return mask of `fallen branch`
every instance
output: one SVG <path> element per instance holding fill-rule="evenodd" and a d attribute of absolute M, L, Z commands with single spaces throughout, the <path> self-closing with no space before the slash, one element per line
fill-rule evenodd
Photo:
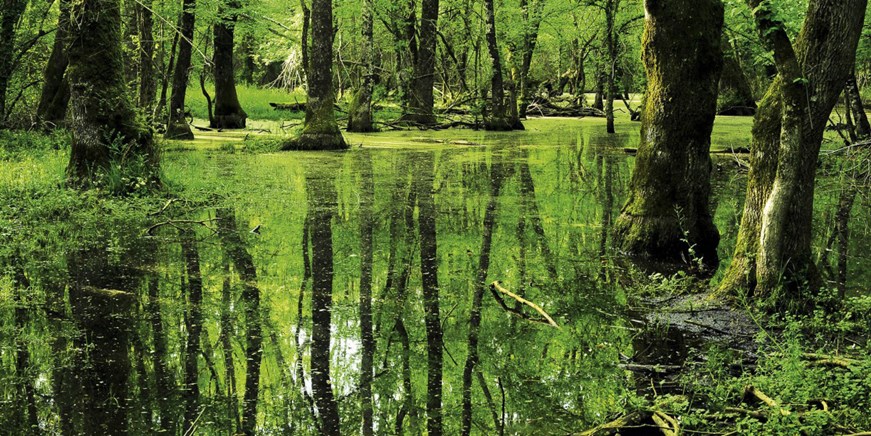
<path fill-rule="evenodd" d="M 147 229 L 145 233 L 149 236 L 153 236 L 153 231 L 158 228 L 164 226 L 171 226 L 178 229 L 180 228 L 176 224 L 198 224 L 203 226 L 216 233 L 216 230 L 207 225 L 212 222 L 217 221 L 217 218 L 211 218 L 213 219 L 199 220 L 190 220 L 186 219 L 178 220 L 168 220 L 154 224 Z"/>
<path fill-rule="evenodd" d="M 651 417 L 654 422 L 659 426 L 662 433 L 666 436 L 677 436 L 680 432 L 680 426 L 677 420 L 673 418 L 665 413 L 657 410 L 653 414 Z"/>
<path fill-rule="evenodd" d="M 765 393 L 751 385 L 747 385 L 745 388 L 745 395 L 750 395 L 756 398 L 765 404 L 774 409 L 778 409 L 782 416 L 787 416 L 791 415 L 791 411 L 781 408 L 777 402 L 765 394 Z"/>
<path fill-rule="evenodd" d="M 502 287 L 499 283 L 499 281 L 494 281 L 490 286 L 491 293 L 503 309 L 520 317 L 527 320 L 540 323 L 547 324 L 555 328 L 560 329 L 560 327 L 555 322 L 540 306 L 517 295 Z M 508 296 L 520 303 L 530 307 L 540 314 L 542 318 L 540 319 L 533 318 L 519 310 L 509 307 L 502 298 L 500 293 Z"/>

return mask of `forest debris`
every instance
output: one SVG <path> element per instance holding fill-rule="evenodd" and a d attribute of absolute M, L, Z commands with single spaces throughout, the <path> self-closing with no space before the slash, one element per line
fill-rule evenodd
<path fill-rule="evenodd" d="M 498 280 L 491 283 L 490 288 L 492 294 L 503 309 L 520 317 L 527 320 L 540 323 L 547 324 L 555 328 L 560 329 L 556 322 L 538 305 L 525 299 L 522 297 L 513 293 L 501 286 Z M 508 296 L 520 303 L 530 307 L 540 314 L 542 318 L 540 319 L 533 318 L 519 310 L 510 307 L 505 303 L 500 294 L 500 293 Z"/>
<path fill-rule="evenodd" d="M 813 353 L 804 353 L 802 356 L 812 362 L 812 364 L 824 366 L 835 366 L 849 369 L 858 362 L 853 359 L 843 357 L 828 355 Z"/>
<path fill-rule="evenodd" d="M 590 107 L 571 105 L 564 107 L 558 106 L 547 100 L 540 100 L 527 106 L 527 115 L 535 115 L 555 117 L 606 117 L 605 113 L 601 110 Z"/>
<path fill-rule="evenodd" d="M 781 408 L 777 402 L 768 396 L 763 392 L 750 384 L 745 387 L 745 395 L 749 395 L 756 398 L 773 409 L 777 409 L 782 416 L 787 416 L 791 415 L 791 411 Z"/>
<path fill-rule="evenodd" d="M 677 436 L 680 432 L 680 426 L 677 420 L 661 411 L 656 410 L 651 417 L 654 422 L 659 426 L 662 433 L 666 436 Z"/>
<path fill-rule="evenodd" d="M 619 417 L 609 422 L 597 426 L 591 429 L 581 432 L 578 436 L 593 436 L 599 434 L 604 431 L 611 430 L 617 430 L 631 426 L 635 427 L 641 422 L 646 421 L 646 414 L 639 412 L 633 412 Z"/>

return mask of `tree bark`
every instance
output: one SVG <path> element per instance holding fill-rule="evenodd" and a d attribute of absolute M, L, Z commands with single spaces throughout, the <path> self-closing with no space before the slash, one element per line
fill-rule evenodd
<path fill-rule="evenodd" d="M 705 266 L 714 267 L 718 261 L 716 248 L 719 241 L 719 234 L 713 223 L 709 204 L 711 163 L 709 153 L 711 133 L 715 116 L 718 81 L 722 66 L 720 32 L 723 22 L 723 7 L 719 0 L 694 1 L 690 0 L 647 0 L 644 35 L 642 42 L 643 58 L 648 79 L 648 88 L 642 115 L 642 137 L 630 185 L 629 198 L 615 224 L 616 235 L 621 249 L 631 255 L 654 260 L 674 261 L 700 259 Z"/>
<path fill-rule="evenodd" d="M 826 122 L 851 71 L 864 15 L 854 11 L 865 11 L 867 0 L 814 0 L 809 4 L 805 21 L 794 46 L 765 7 L 759 8 L 759 0 L 748 0 L 748 5 L 754 8 L 758 26 L 775 54 L 779 78 L 772 83 L 764 104 L 780 101 L 779 110 L 769 110 L 762 105 L 755 121 L 751 155 L 766 155 L 763 165 L 751 171 L 741 228 L 734 258 L 719 288 L 721 295 L 733 295 L 750 291 L 772 310 L 808 311 L 813 308 L 812 294 L 820 280 L 812 260 L 811 249 L 814 186 L 818 156 Z"/>
<path fill-rule="evenodd" d="M 214 26 L 214 52 L 213 56 L 215 89 L 214 114 L 210 121 L 210 127 L 222 129 L 236 129 L 245 128 L 247 115 L 241 106 L 236 90 L 234 60 L 234 34 L 238 10 L 240 6 L 237 0 L 231 0 L 226 3 L 226 8 L 219 8 L 219 20 Z"/>
<path fill-rule="evenodd" d="M 0 127 L 5 126 L 7 114 L 6 100 L 8 88 L 12 74 L 16 67 L 13 62 L 15 55 L 15 29 L 27 5 L 27 0 L 3 0 L 2 5 L 4 6 L 0 10 Z"/>
<path fill-rule="evenodd" d="M 180 22 L 178 49 L 172 81 L 172 90 L 170 100 L 170 111 L 165 135 L 167 139 L 192 140 L 194 136 L 185 116 L 185 106 L 186 92 L 191 68 L 192 48 L 195 26 L 195 18 L 196 0 L 183 0 L 182 5 L 183 9 Z"/>
<path fill-rule="evenodd" d="M 541 21 L 543 8 L 545 0 L 532 0 L 532 5 L 530 6 L 530 0 L 521 0 L 521 9 L 523 16 L 524 26 L 522 46 L 522 54 L 521 67 L 519 72 L 520 94 L 520 104 L 518 117 L 525 120 L 527 110 L 531 97 L 530 95 L 529 72 L 531 68 L 531 63 L 537 42 L 539 29 Z"/>
<path fill-rule="evenodd" d="M 186 278 L 187 308 L 185 312 L 185 329 L 187 333 L 187 338 L 184 350 L 184 383 L 182 389 L 184 401 L 184 421 L 183 430 L 186 435 L 194 431 L 195 422 L 198 416 L 200 399 L 199 380 L 199 357 L 201 349 L 202 317 L 202 277 L 200 269 L 199 252 L 196 244 L 195 233 L 191 230 L 182 230 L 180 238 Z"/>
<path fill-rule="evenodd" d="M 57 28 L 51 54 L 44 70 L 43 79 L 43 86 L 39 103 L 37 109 L 37 118 L 47 127 L 59 126 L 64 121 L 68 106 L 70 94 L 69 85 L 65 77 L 69 61 L 67 54 L 69 15 L 69 0 L 60 0 L 59 5 L 59 14 Z"/>
<path fill-rule="evenodd" d="M 523 126 L 518 119 L 510 116 L 511 111 L 507 108 L 507 104 L 517 104 L 516 100 L 510 99 L 506 101 L 504 85 L 502 74 L 502 66 L 496 34 L 495 8 L 493 0 L 485 0 L 485 17 L 487 24 L 486 38 L 491 64 L 491 101 L 490 110 L 484 124 L 485 130 L 497 131 L 522 130 Z"/>
<path fill-rule="evenodd" d="M 608 67 L 606 71 L 607 82 L 605 86 L 605 96 L 604 109 L 606 116 L 606 129 L 607 133 L 615 133 L 614 118 L 614 101 L 616 90 L 617 63 L 618 59 L 615 23 L 615 18 L 620 0 L 606 0 L 605 5 L 606 27 L 606 44 L 608 55 Z"/>
<path fill-rule="evenodd" d="M 855 69 L 854 67 L 845 84 L 845 91 L 847 102 L 850 106 L 854 120 L 857 137 L 861 139 L 871 137 L 871 127 L 861 97 L 856 78 Z"/>
<path fill-rule="evenodd" d="M 347 130 L 353 132 L 370 132 L 374 131 L 372 115 L 372 96 L 375 76 L 374 65 L 374 57 L 375 43 L 373 33 L 374 0 L 363 0 L 362 7 L 362 35 L 363 45 L 362 50 L 363 76 L 359 87 L 352 101 L 349 116 Z"/>
<path fill-rule="evenodd" d="M 139 121 L 127 94 L 120 43 L 120 14 L 117 0 L 87 0 L 70 4 L 70 34 L 68 78 L 70 83 L 71 107 L 70 125 L 72 132 L 72 145 L 67 174 L 73 184 L 83 186 L 92 185 L 101 181 L 102 176 L 114 166 L 130 176 L 130 185 L 123 188 L 135 188 L 138 183 L 158 184 L 159 162 L 150 129 Z"/>
<path fill-rule="evenodd" d="M 418 124 L 425 125 L 435 124 L 433 87 L 435 79 L 435 63 L 436 53 L 437 23 L 439 11 L 439 0 L 422 0 L 421 17 L 418 32 L 418 42 L 414 70 L 414 74 L 411 91 L 409 112 L 402 116 L 404 120 Z"/>
<path fill-rule="evenodd" d="M 308 93 L 305 122 L 301 135 L 284 144 L 283 149 L 314 150 L 336 150 L 349 148 L 336 123 L 334 111 L 335 95 L 332 82 L 333 40 L 334 33 L 333 24 L 332 0 L 313 0 L 311 10 L 311 47 L 308 60 L 309 64 L 307 71 Z"/>
<path fill-rule="evenodd" d="M 156 91 L 156 87 L 154 59 L 155 43 L 154 36 L 152 8 L 153 2 L 149 1 L 142 4 L 136 4 L 139 11 L 139 42 L 140 46 L 139 55 L 139 107 L 149 113 L 154 100 Z"/>
<path fill-rule="evenodd" d="M 750 85 L 737 59 L 737 54 L 730 46 L 726 38 L 723 39 L 724 55 L 724 63 L 723 70 L 719 84 L 719 91 L 717 111 L 718 115 L 753 115 L 757 106 L 751 90 Z"/>

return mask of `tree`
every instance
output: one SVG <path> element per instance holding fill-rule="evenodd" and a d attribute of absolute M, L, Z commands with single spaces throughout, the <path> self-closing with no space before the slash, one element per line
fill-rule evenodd
<path fill-rule="evenodd" d="M 502 74 L 502 65 L 496 35 L 495 9 L 493 0 L 485 0 L 485 17 L 487 25 L 486 39 L 491 63 L 491 100 L 490 111 L 485 121 L 485 129 L 498 131 L 515 130 L 522 130 L 523 126 L 517 117 L 516 107 L 517 103 L 514 98 L 506 99 Z M 509 110 L 508 105 L 514 105 L 514 110 Z"/>
<path fill-rule="evenodd" d="M 150 109 L 155 97 L 156 87 L 156 83 L 154 73 L 154 56 L 155 44 L 153 32 L 152 1 L 145 3 L 137 3 L 136 6 L 139 18 L 138 23 L 139 42 L 140 46 L 139 51 L 139 107 L 145 109 Z"/>
<path fill-rule="evenodd" d="M 68 75 L 70 87 L 72 145 L 67 174 L 74 185 L 87 186 L 99 182 L 106 173 L 113 169 L 130 176 L 130 184 L 158 183 L 158 168 L 159 160 L 150 129 L 139 120 L 127 95 L 120 41 L 120 13 L 118 0 L 85 0 L 71 3 L 70 14 Z"/>
<path fill-rule="evenodd" d="M 64 121 L 69 101 L 69 85 L 65 77 L 68 64 L 67 47 L 67 36 L 69 21 L 70 0 L 61 0 L 59 4 L 59 14 L 57 28 L 51 53 L 45 67 L 43 77 L 43 86 L 39 103 L 37 109 L 37 118 L 47 125 L 58 125 Z"/>
<path fill-rule="evenodd" d="M 2 7 L 0 10 L 0 126 L 4 125 L 7 114 L 6 98 L 10 80 L 15 67 L 14 63 L 15 47 L 15 30 L 19 20 L 24 12 L 27 4 L 27 0 L 3 0 Z"/>
<path fill-rule="evenodd" d="M 813 304 L 809 294 L 820 282 L 811 254 L 813 199 L 817 160 L 827 120 L 851 72 L 868 0 L 812 0 L 808 6 L 803 26 L 794 44 L 786 33 L 785 27 L 769 4 L 756 0 L 747 0 L 753 10 L 758 29 L 769 49 L 773 52 L 778 74 L 761 102 L 754 122 L 747 192 L 735 253 L 719 289 L 721 295 L 729 296 L 749 292 L 772 309 L 810 310 Z"/>
<path fill-rule="evenodd" d="M 722 65 L 720 33 L 723 21 L 723 6 L 719 0 L 647 0 L 644 35 L 642 40 L 643 60 L 648 80 L 647 93 L 642 113 L 641 140 L 631 181 L 629 197 L 615 225 L 616 235 L 622 250 L 636 256 L 660 260 L 688 259 L 691 253 L 701 258 L 707 266 L 715 266 L 718 260 L 716 249 L 720 237 L 714 225 L 709 207 L 711 163 L 709 153 L 711 133 L 715 116 L 718 83 Z"/>
<path fill-rule="evenodd" d="M 408 112 L 403 115 L 403 119 L 410 122 L 423 125 L 435 124 L 433 87 L 435 79 L 437 24 L 439 9 L 439 0 L 422 0 L 421 15 L 417 36 L 419 42 L 416 52 L 413 77 Z"/>
<path fill-rule="evenodd" d="M 374 65 L 375 42 L 373 35 L 373 26 L 374 4 L 373 0 L 362 0 L 362 34 L 363 38 L 362 55 L 362 62 L 363 76 L 358 89 L 352 100 L 349 115 L 347 130 L 354 132 L 370 132 L 374 130 L 372 115 L 372 96 L 375 76 Z"/>
<path fill-rule="evenodd" d="M 334 35 L 332 5 L 332 0 L 313 0 L 311 10 L 311 43 L 306 74 L 308 81 L 308 86 L 305 123 L 301 135 L 284 144 L 284 149 L 328 150 L 346 149 L 348 146 L 339 130 L 334 113 L 335 96 L 332 83 L 333 41 Z"/>
<path fill-rule="evenodd" d="M 215 90 L 214 114 L 209 124 L 213 128 L 233 129 L 245 127 L 247 115 L 241 106 L 236 91 L 234 61 L 233 49 L 234 45 L 234 33 L 238 10 L 240 6 L 238 0 L 231 0 L 226 3 L 226 8 L 222 6 L 219 10 L 218 22 L 214 26 L 214 53 L 213 57 Z"/>
<path fill-rule="evenodd" d="M 172 79 L 172 90 L 170 100 L 170 109 L 165 136 L 169 139 L 181 139 L 192 140 L 194 136 L 187 122 L 185 114 L 185 99 L 191 65 L 192 48 L 195 26 L 195 18 L 196 0 L 183 0 L 182 5 L 183 10 L 181 15 L 177 56 L 175 60 L 175 67 Z"/>

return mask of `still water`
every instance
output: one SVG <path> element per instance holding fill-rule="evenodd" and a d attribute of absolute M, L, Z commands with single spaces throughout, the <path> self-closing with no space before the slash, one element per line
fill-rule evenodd
<path fill-rule="evenodd" d="M 85 226 L 59 220 L 43 246 L 8 266 L 0 317 L 0 434 L 292 434 L 361 433 L 361 422 L 370 422 L 376 434 L 460 433 L 465 425 L 475 434 L 568 434 L 612 418 L 643 388 L 626 364 L 639 361 L 649 333 L 632 318 L 633 291 L 648 279 L 612 249 L 611 226 L 624 200 L 633 160 L 623 149 L 637 146 L 637 133 L 601 136 L 602 127 L 541 119 L 527 123 L 527 132 L 510 134 L 460 133 L 403 133 L 349 137 L 355 148 L 343 153 L 234 154 L 230 148 L 168 150 L 164 158 L 169 190 L 177 193 L 156 209 L 138 214 L 106 210 L 106 218 Z M 713 206 L 723 239 L 719 257 L 728 261 L 740 215 L 745 178 L 731 156 L 715 158 Z M 822 218 L 832 202 L 818 201 Z"/>

